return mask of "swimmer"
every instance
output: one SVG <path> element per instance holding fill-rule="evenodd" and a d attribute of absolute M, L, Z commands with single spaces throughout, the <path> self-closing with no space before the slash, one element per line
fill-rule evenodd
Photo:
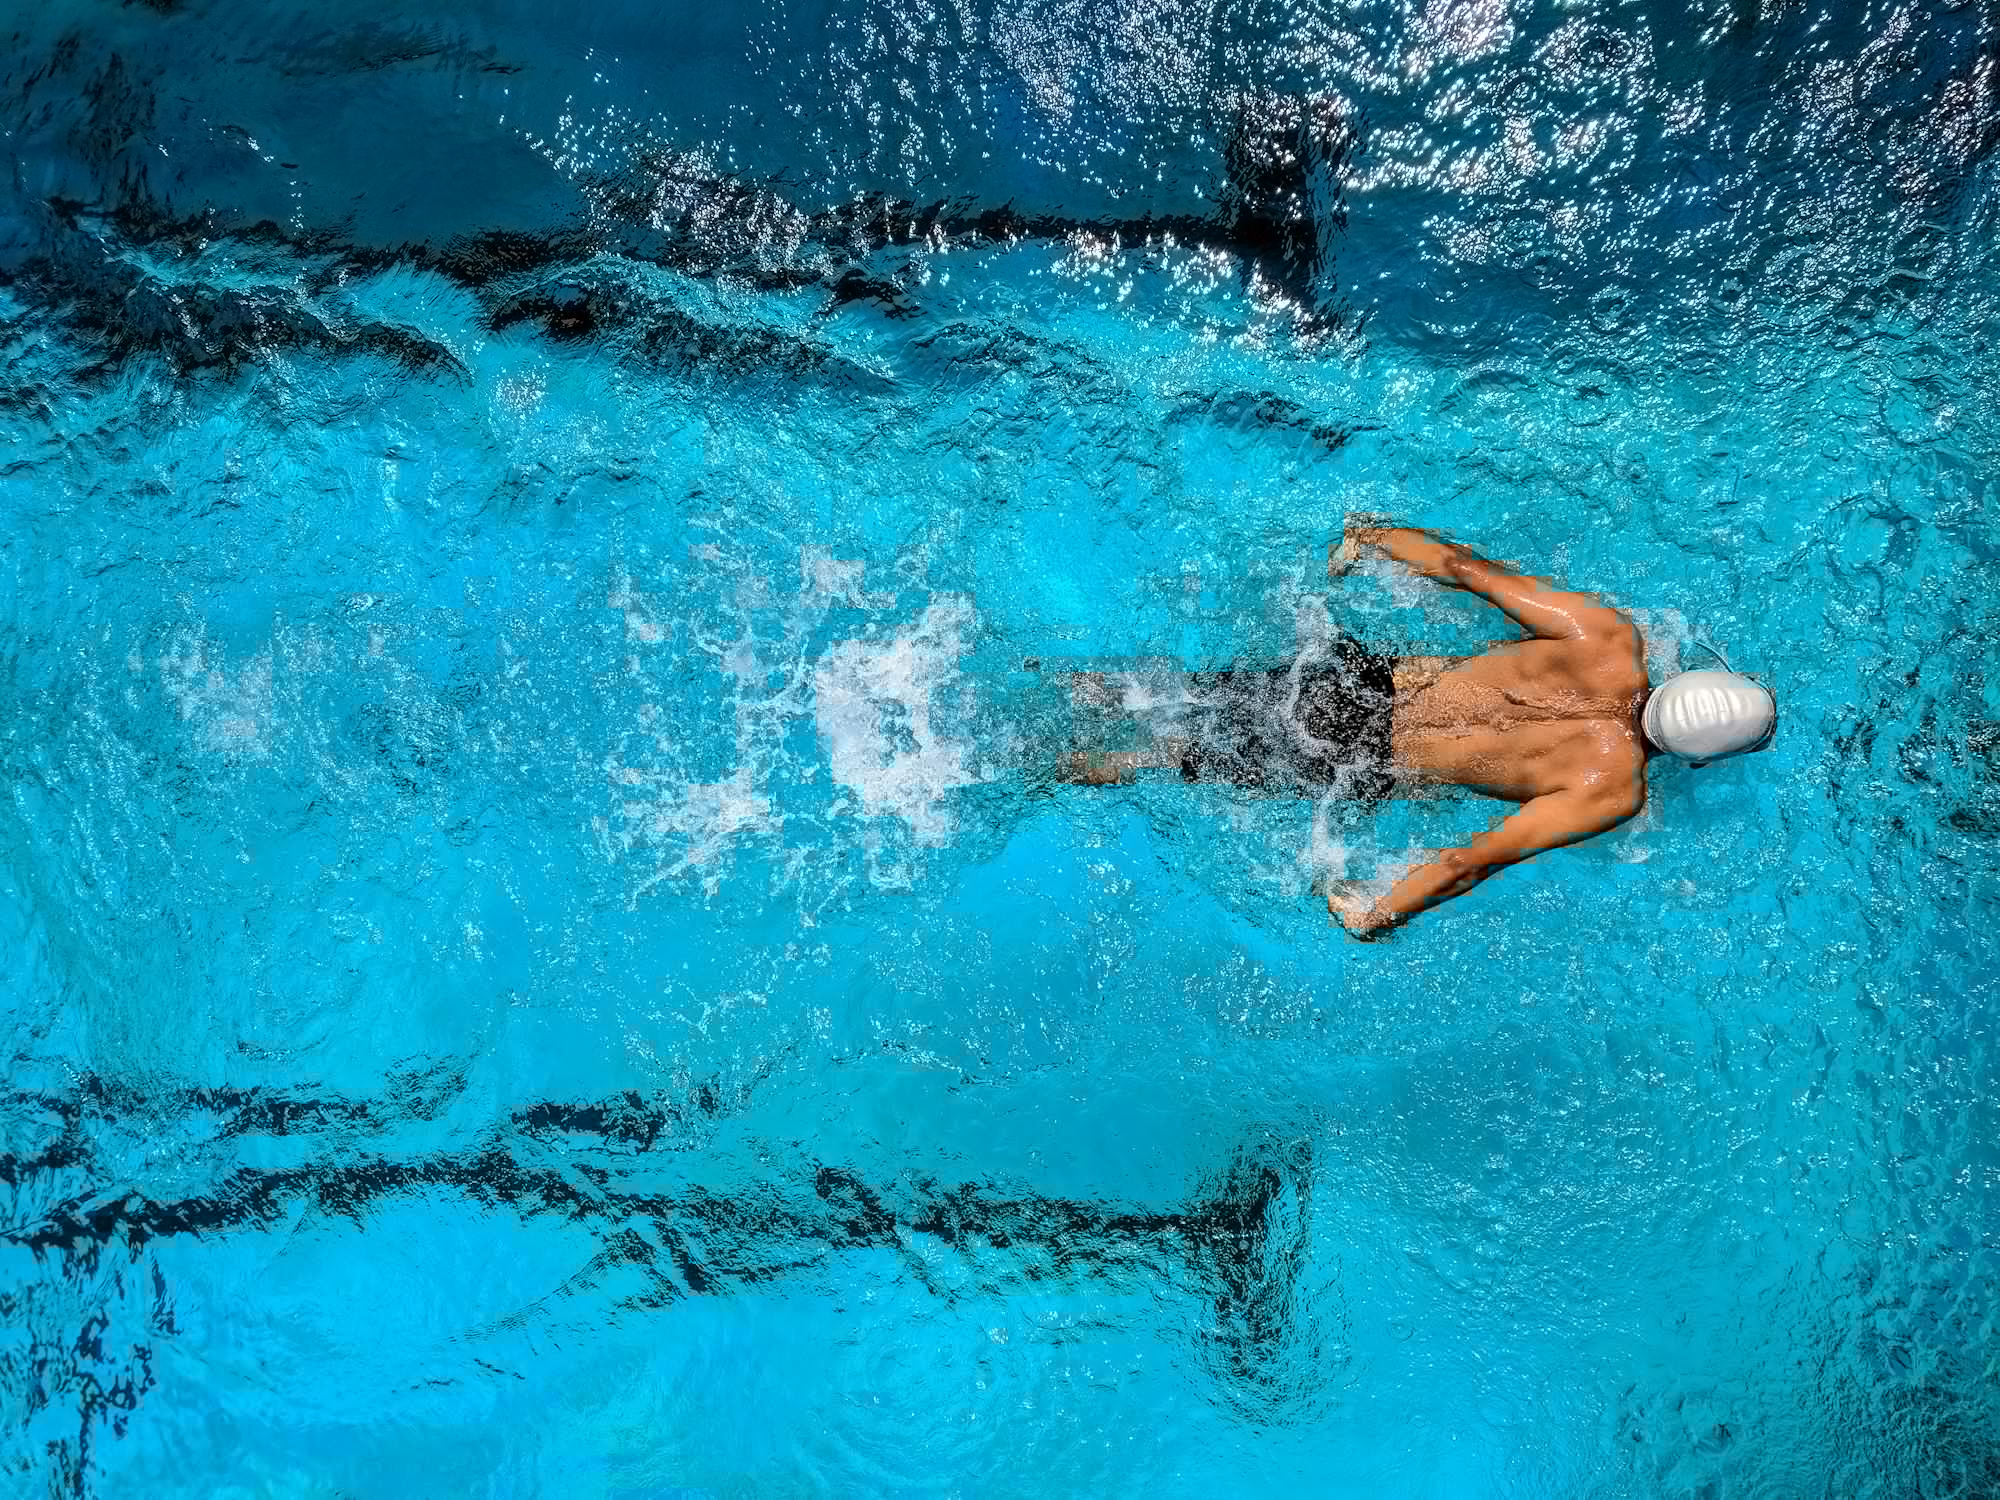
<path fill-rule="evenodd" d="M 1357 939 L 1373 940 L 1542 851 L 1587 840 L 1634 817 L 1645 804 L 1647 763 L 1656 755 L 1673 755 L 1696 765 L 1765 748 L 1776 734 L 1776 700 L 1765 686 L 1736 671 L 1687 671 L 1654 688 L 1648 681 L 1644 643 L 1632 622 L 1592 594 L 1561 590 L 1422 531 L 1354 514 L 1329 552 L 1329 577 L 1340 578 L 1366 554 L 1386 556 L 1431 580 L 1484 597 L 1528 633 L 1473 657 L 1389 656 L 1342 638 L 1321 658 L 1276 671 L 1197 674 L 1187 680 L 1183 720 L 1190 731 L 1147 749 L 1105 756 L 1071 755 L 1067 779 L 1102 786 L 1146 767 L 1177 767 L 1187 781 L 1219 779 L 1260 788 L 1286 783 L 1370 802 L 1443 784 L 1520 805 L 1491 830 L 1410 870 L 1372 901 L 1351 882 L 1333 882 L 1326 891 L 1330 916 Z M 1085 702 L 1110 696 L 1102 676 L 1085 676 L 1073 690 Z"/>

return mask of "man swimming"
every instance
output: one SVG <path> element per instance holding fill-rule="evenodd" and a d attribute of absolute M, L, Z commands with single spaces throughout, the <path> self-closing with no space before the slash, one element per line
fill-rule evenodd
<path fill-rule="evenodd" d="M 1458 786 L 1521 805 L 1493 829 L 1412 869 L 1372 901 L 1350 881 L 1328 887 L 1329 914 L 1358 939 L 1373 939 L 1542 851 L 1588 839 L 1634 817 L 1645 804 L 1647 761 L 1656 754 L 1677 755 L 1695 764 L 1766 747 L 1776 731 L 1776 700 L 1762 684 L 1734 671 L 1689 671 L 1650 687 L 1643 640 L 1630 620 L 1589 593 L 1565 591 L 1418 530 L 1350 515 L 1339 543 L 1329 547 L 1329 576 L 1339 577 L 1371 550 L 1443 585 L 1477 594 L 1510 616 L 1529 636 L 1472 657 L 1390 657 L 1341 638 L 1324 658 L 1274 672 L 1198 674 L 1190 680 L 1191 734 L 1169 739 L 1162 752 L 1072 758 L 1072 780 L 1113 783 L 1140 766 L 1177 764 L 1186 780 L 1221 779 L 1259 788 L 1287 784 L 1372 801 L 1430 784 Z"/>

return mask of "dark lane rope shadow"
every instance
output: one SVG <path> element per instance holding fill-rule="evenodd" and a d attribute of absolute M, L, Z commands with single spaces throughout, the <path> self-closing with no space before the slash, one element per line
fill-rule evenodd
<path fill-rule="evenodd" d="M 819 211 L 799 208 L 771 188 L 713 170 L 697 155 L 662 148 L 646 153 L 619 177 L 580 181 L 591 210 L 587 228 L 491 229 L 436 245 L 366 246 L 266 223 L 227 227 L 206 213 L 171 218 L 134 193 L 96 204 L 61 198 L 21 204 L 38 223 L 26 242 L 37 247 L 0 265 L 0 283 L 62 322 L 82 356 L 76 375 L 87 384 L 108 382 L 134 360 L 156 358 L 179 376 L 215 373 L 230 379 L 275 351 L 384 360 L 419 378 L 471 378 L 453 349 L 404 325 L 345 306 L 332 315 L 304 300 L 336 294 L 350 278 L 398 267 L 435 272 L 480 298 L 487 330 L 529 329 L 557 345 L 621 338 L 635 357 L 674 371 L 728 376 L 766 370 L 797 379 L 828 369 L 866 391 L 879 382 L 812 338 L 737 320 L 711 320 L 590 263 L 605 253 L 701 279 L 779 293 L 823 287 L 823 315 L 859 302 L 896 321 L 918 315 L 919 255 L 927 251 L 1092 240 L 1129 249 L 1173 245 L 1228 254 L 1253 299 L 1289 311 L 1294 331 L 1305 339 L 1346 326 L 1348 315 L 1332 292 L 1330 244 L 1346 227 L 1345 191 L 1360 136 L 1355 124 L 1326 99 L 1245 93 L 1229 104 L 1217 212 L 1090 220 L 951 198 L 923 204 L 872 193 Z M 217 242 L 233 242 L 254 254 L 282 248 L 298 258 L 297 275 L 247 288 L 149 272 L 144 259 L 107 253 L 107 246 L 153 247 L 188 269 Z"/>
<path fill-rule="evenodd" d="M 725 1190 L 693 1185 L 664 1193 L 621 1186 L 619 1179 L 665 1159 L 654 1151 L 716 1105 L 696 1099 L 689 1109 L 629 1094 L 586 1104 L 543 1103 L 513 1113 L 506 1133 L 518 1141 L 402 1159 L 340 1150 L 340 1164 L 231 1171 L 207 1193 L 166 1201 L 113 1186 L 68 1196 L 30 1220 L 0 1227 L 0 1238 L 79 1280 L 140 1259 L 155 1242 L 271 1231 L 307 1211 L 346 1221 L 365 1234 L 377 1209 L 447 1190 L 478 1207 L 507 1209 L 525 1221 L 549 1215 L 594 1237 L 598 1246 L 580 1268 L 509 1322 L 538 1315 L 632 1273 L 641 1283 L 604 1310 L 665 1310 L 688 1298 L 726 1296 L 829 1270 L 841 1256 L 888 1251 L 903 1274 L 947 1306 L 967 1299 L 1089 1287 L 1108 1293 L 1188 1294 L 1197 1360 L 1211 1374 L 1217 1401 L 1261 1422 L 1296 1420 L 1318 1407 L 1347 1361 L 1345 1308 L 1301 1318 L 1310 1248 L 1312 1155 L 1309 1143 L 1268 1137 L 1240 1148 L 1181 1203 L 1164 1206 L 1055 1196 L 984 1182 L 810 1161 Z M 284 1098 L 260 1091 L 192 1090 L 180 1102 L 202 1113 L 223 1113 L 222 1138 L 340 1137 L 408 1121 L 410 1114 L 376 1102 Z M 63 1128 L 39 1153 L 0 1157 L 0 1180 L 16 1190 L 91 1167 L 83 1116 L 116 1117 L 123 1092 L 91 1081 L 83 1097 L 15 1096 L 9 1115 L 55 1114 Z M 563 1158 L 561 1167 L 523 1159 L 543 1147 Z M 670 1158 L 683 1168 L 700 1155 L 681 1149 Z"/>

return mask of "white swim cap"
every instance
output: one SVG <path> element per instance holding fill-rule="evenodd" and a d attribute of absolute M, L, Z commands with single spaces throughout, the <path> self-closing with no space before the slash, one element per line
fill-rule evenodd
<path fill-rule="evenodd" d="M 1755 746 L 1772 732 L 1776 716 L 1775 700 L 1767 689 L 1747 676 L 1732 671 L 1699 670 L 1680 673 L 1649 694 L 1641 721 L 1645 738 L 1658 749 L 1698 762 L 1733 754 Z"/>

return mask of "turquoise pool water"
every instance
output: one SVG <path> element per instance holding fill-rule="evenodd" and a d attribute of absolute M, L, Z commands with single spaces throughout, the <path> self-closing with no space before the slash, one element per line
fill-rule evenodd
<path fill-rule="evenodd" d="M 395 7 L 150 2 L 19 11 L 0 76 L 10 173 L 0 230 L 4 992 L 10 1041 L 0 1129 L 0 1464 L 9 1494 L 60 1496 L 1965 1496 L 1997 1493 L 1996 746 L 1995 18 L 1991 8 L 1564 4 L 873 4 L 658 10 L 491 5 L 415 23 Z M 1658 767 L 1640 825 L 1512 871 L 1376 948 L 1330 930 L 1312 882 L 1468 837 L 1494 810 L 1457 800 L 1353 811 L 1153 777 L 1114 791 L 1052 785 L 1072 669 L 1287 661 L 1331 627 L 1406 647 L 1476 649 L 1494 620 L 1384 569 L 1330 586 L 1323 549 L 1348 510 L 1389 512 L 1617 600 L 1670 652 L 1699 634 L 1778 685 L 1785 717 L 1772 753 L 1695 772 Z"/>

